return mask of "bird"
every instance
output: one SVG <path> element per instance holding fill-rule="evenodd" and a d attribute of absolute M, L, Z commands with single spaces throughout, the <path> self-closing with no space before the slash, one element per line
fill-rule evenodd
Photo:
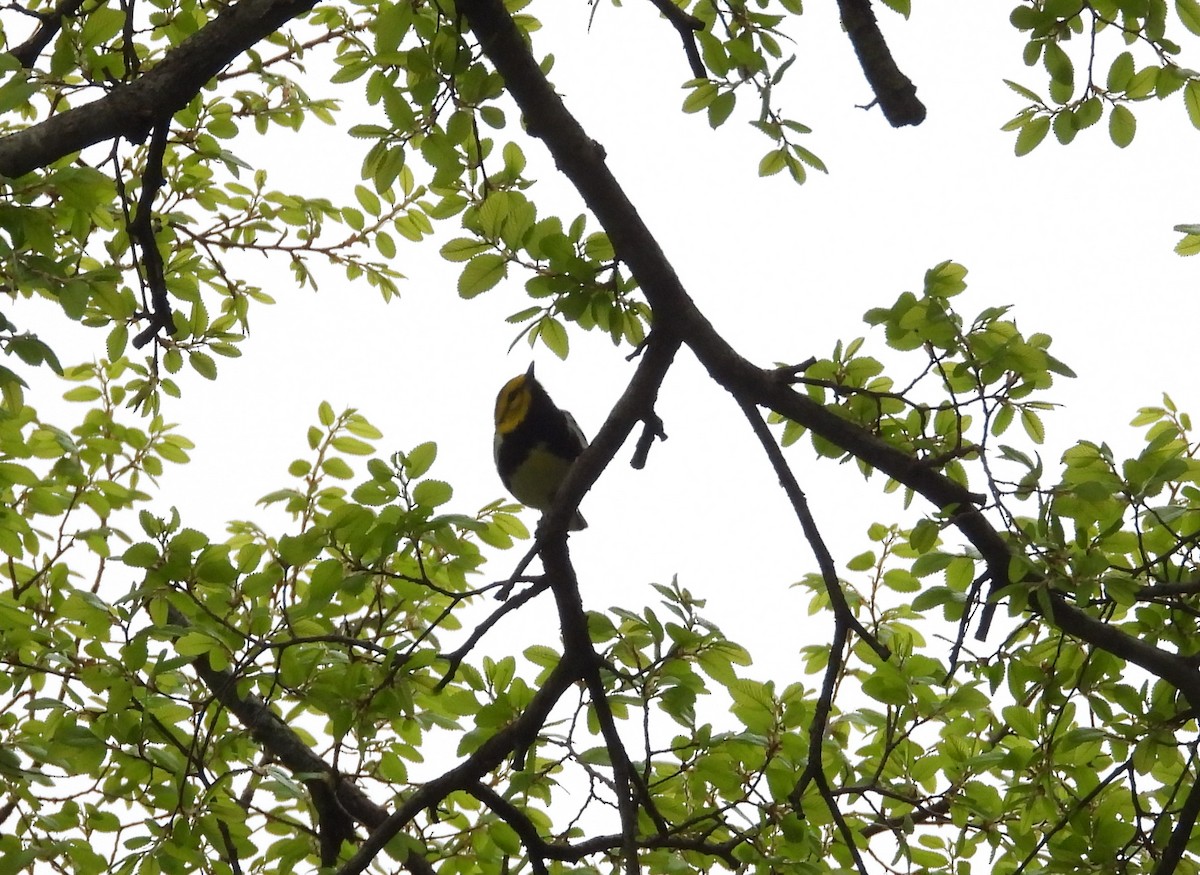
<path fill-rule="evenodd" d="M 534 375 L 532 362 L 526 372 L 509 380 L 498 393 L 495 409 L 494 459 L 502 484 L 520 503 L 544 512 L 551 507 L 558 490 L 575 460 L 588 445 L 588 441 L 571 414 L 557 407 Z M 578 531 L 588 527 L 585 519 L 577 510 L 568 524 L 568 530 Z"/>

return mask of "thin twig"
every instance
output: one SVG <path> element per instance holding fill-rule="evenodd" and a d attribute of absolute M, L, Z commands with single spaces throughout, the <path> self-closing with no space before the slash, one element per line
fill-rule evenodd
<path fill-rule="evenodd" d="M 547 590 L 550 586 L 549 581 L 543 578 L 532 587 L 522 592 L 515 598 L 506 601 L 474 629 L 466 641 L 452 652 L 438 656 L 449 663 L 446 673 L 434 689 L 439 692 L 453 680 L 462 661 L 487 632 L 492 628 L 506 615 L 517 609 Z"/>
<path fill-rule="evenodd" d="M 814 552 L 836 618 L 865 641 L 882 660 L 890 659 L 890 650 L 862 625 L 854 615 L 841 589 L 834 561 L 818 530 L 805 496 L 760 413 L 752 403 L 739 399 L 738 403 L 769 459 L 778 479 L 800 522 L 805 535 Z"/>

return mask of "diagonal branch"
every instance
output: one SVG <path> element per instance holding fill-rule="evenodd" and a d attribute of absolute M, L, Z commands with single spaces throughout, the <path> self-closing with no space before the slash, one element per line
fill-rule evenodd
<path fill-rule="evenodd" d="M 704 30 L 704 22 L 677 6 L 670 0 L 649 0 L 673 26 L 680 36 L 689 65 L 694 78 L 702 79 L 707 77 L 707 71 L 700 56 L 694 33 Z"/>
<path fill-rule="evenodd" d="M 354 875 L 368 866 L 387 842 L 422 811 L 436 804 L 454 790 L 467 790 L 514 751 L 527 748 L 563 693 L 583 674 L 581 661 L 568 652 L 543 684 L 521 716 L 485 741 L 471 756 L 445 774 L 417 788 L 391 815 L 370 800 L 360 788 L 319 757 L 283 719 L 258 697 L 238 694 L 236 675 L 231 671 L 214 669 L 206 656 L 200 655 L 191 664 L 216 701 L 233 714 L 270 755 L 295 774 L 321 776 L 333 794 L 318 793 L 320 801 L 372 829 L 371 835 L 362 844 L 357 854 L 339 871 L 339 875 Z M 432 866 L 415 850 L 402 862 L 413 873 L 432 873 Z M 185 629 L 190 625 L 181 612 L 169 607 L 167 620 L 174 626 Z M 345 830 L 345 822 L 337 821 L 333 827 Z M 308 779 L 310 792 L 315 779 Z"/>
<path fill-rule="evenodd" d="M 1194 835 L 1194 829 L 1200 814 L 1200 778 L 1196 778 L 1183 804 L 1176 815 L 1176 821 L 1170 837 L 1153 871 L 1153 875 L 1168 875 L 1176 871 Z"/>
<path fill-rule="evenodd" d="M 62 0 L 49 12 L 36 14 L 40 24 L 28 38 L 9 53 L 24 69 L 32 68 L 40 55 L 61 30 L 64 19 L 74 16 L 86 0 Z"/>
<path fill-rule="evenodd" d="M 529 747 L 563 693 L 580 678 L 585 666 L 568 650 L 519 717 L 482 743 L 471 756 L 440 776 L 421 785 L 405 798 L 390 815 L 377 824 L 352 859 L 339 870 L 339 875 L 356 875 L 366 869 L 389 842 L 421 812 L 435 805 L 455 790 L 470 791 L 484 775 L 491 771 L 512 753 Z"/>
<path fill-rule="evenodd" d="M 854 615 L 840 586 L 834 561 L 817 527 L 806 498 L 774 438 L 754 405 L 739 399 L 739 404 L 768 457 L 779 481 L 790 502 L 816 558 L 837 621 L 864 640 L 883 661 L 890 658 L 890 650 L 872 634 L 866 630 Z"/>
<path fill-rule="evenodd" d="M 317 0 L 241 0 L 223 8 L 209 23 L 168 52 L 162 61 L 132 83 L 118 86 L 99 99 L 55 115 L 41 123 L 0 139 L 0 177 L 16 178 L 97 143 L 121 137 L 140 143 L 158 121 L 169 118 L 189 103 L 211 79 L 227 66 L 234 58 L 314 6 Z"/>
<path fill-rule="evenodd" d="M 237 689 L 237 676 L 231 671 L 214 669 L 206 655 L 201 655 L 191 662 L 196 674 L 208 688 L 217 702 L 235 716 L 272 757 L 296 774 L 323 776 L 331 787 L 336 798 L 336 806 L 359 822 L 372 827 L 386 819 L 386 811 L 374 803 L 352 782 L 340 779 L 340 775 L 308 746 L 295 731 L 262 700 L 252 695 L 242 696 Z M 187 630 L 191 625 L 184 615 L 174 608 L 168 608 L 168 621 L 174 626 Z"/>
<path fill-rule="evenodd" d="M 880 30 L 869 0 L 838 0 L 842 21 L 865 75 L 888 122 L 894 127 L 919 124 L 926 118 L 926 108 L 916 96 L 916 89 L 912 82 L 898 67 Z"/>

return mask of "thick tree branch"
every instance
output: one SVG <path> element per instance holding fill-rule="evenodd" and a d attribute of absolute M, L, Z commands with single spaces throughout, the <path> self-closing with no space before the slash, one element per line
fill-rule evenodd
<path fill-rule="evenodd" d="M 269 754 L 294 773 L 324 776 L 333 798 L 319 793 L 320 801 L 330 804 L 373 830 L 354 857 L 340 871 L 341 875 L 353 875 L 364 870 L 388 841 L 417 815 L 456 790 L 467 790 L 513 752 L 528 747 L 562 694 L 582 675 L 584 665 L 578 654 L 568 651 L 537 693 L 522 716 L 484 742 L 469 758 L 438 778 L 419 787 L 390 815 L 367 797 L 357 785 L 343 778 L 310 748 L 266 703 L 254 696 L 241 696 L 237 691 L 237 676 L 231 671 L 214 669 L 205 656 L 193 660 L 193 666 L 218 703 L 232 712 Z M 433 871 L 421 856 L 413 853 L 403 862 L 410 871 L 421 873 Z M 188 620 L 172 607 L 167 616 L 172 625 L 187 629 Z M 344 837 L 345 821 L 335 820 L 333 828 Z"/>
<path fill-rule="evenodd" d="M 254 696 L 241 696 L 237 690 L 237 676 L 231 671 L 214 669 L 205 655 L 194 660 L 192 664 L 198 676 L 208 688 L 217 702 L 235 716 L 272 757 L 296 774 L 323 776 L 330 793 L 318 792 L 313 802 L 325 804 L 368 826 L 375 826 L 383 822 L 387 815 L 385 810 L 374 803 L 353 783 L 342 779 L 336 770 L 311 750 L 294 730 L 290 727 L 260 699 Z M 187 630 L 190 625 L 186 618 L 174 608 L 168 610 L 168 620 L 174 626 Z M 345 837 L 345 821 L 335 815 L 333 828 Z M 321 779 L 311 778 L 306 781 L 310 786 Z"/>
<path fill-rule="evenodd" d="M 237 56 L 314 6 L 317 0 L 241 0 L 222 9 L 211 22 L 167 53 L 163 60 L 132 83 L 118 86 L 98 100 L 60 113 L 39 124 L 0 139 L 0 177 L 16 178 L 95 144 L 122 136 L 140 143 L 156 123 L 168 118 L 185 106 L 203 87 Z"/>
<path fill-rule="evenodd" d="M 585 493 L 610 463 L 637 423 L 646 417 L 646 411 L 652 411 L 661 384 L 681 343 L 678 339 L 656 328 L 647 340 L 635 374 L 587 449 L 577 458 L 557 494 L 554 505 L 543 517 L 538 529 L 539 542 L 564 531 Z"/>
<path fill-rule="evenodd" d="M 843 23 L 865 75 L 888 122 L 894 127 L 919 124 L 926 118 L 926 108 L 916 96 L 916 87 L 898 67 L 880 30 L 869 0 L 839 0 L 838 4 Z"/>

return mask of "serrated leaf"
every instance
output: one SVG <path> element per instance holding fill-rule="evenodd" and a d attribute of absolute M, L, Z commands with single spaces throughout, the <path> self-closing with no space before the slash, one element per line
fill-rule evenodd
<path fill-rule="evenodd" d="M 1107 89 L 1111 92 L 1123 92 L 1134 74 L 1134 61 L 1131 52 L 1123 52 L 1114 59 L 1107 74 Z"/>
<path fill-rule="evenodd" d="M 1175 245 L 1174 250 L 1177 254 L 1184 256 L 1191 256 L 1200 253 L 1200 234 L 1189 234 L 1182 239 Z"/>
<path fill-rule="evenodd" d="M 1026 155 L 1039 145 L 1045 138 L 1051 127 L 1051 118 L 1047 115 L 1040 115 L 1034 117 L 1019 130 L 1015 145 L 1015 154 L 1019 157 Z"/>
<path fill-rule="evenodd" d="M 1133 141 L 1136 131 L 1136 120 L 1133 114 L 1126 106 L 1118 104 L 1111 111 L 1109 122 L 1109 128 L 1110 136 L 1114 144 L 1121 148 L 1125 148 Z"/>
<path fill-rule="evenodd" d="M 458 291 L 461 297 L 470 299 L 496 286 L 506 274 L 507 261 L 501 254 L 485 253 L 473 257 L 465 266 L 458 282 Z"/>
<path fill-rule="evenodd" d="M 538 334 L 544 344 L 559 358 L 565 360 L 569 352 L 569 339 L 565 328 L 557 319 L 549 317 L 540 321 Z"/>
<path fill-rule="evenodd" d="M 1200 129 L 1200 80 L 1190 80 L 1184 88 L 1184 99 L 1189 118 L 1194 127 Z"/>
<path fill-rule="evenodd" d="M 1053 80 L 1067 86 L 1073 85 L 1074 75 L 1073 65 L 1067 53 L 1055 42 L 1047 42 L 1044 48 L 1043 59 L 1045 67 Z"/>
<path fill-rule="evenodd" d="M 717 96 L 708 106 L 708 120 L 711 128 L 715 129 L 721 126 L 731 115 L 736 105 L 736 94 L 731 90 Z"/>
<path fill-rule="evenodd" d="M 188 360 L 193 369 L 203 377 L 209 380 L 215 380 L 217 377 L 217 368 L 214 359 L 205 352 L 198 350 L 190 350 L 188 353 Z"/>
<path fill-rule="evenodd" d="M 1021 410 L 1021 420 L 1024 428 L 1031 440 L 1038 444 L 1042 444 L 1045 439 L 1045 432 L 1043 423 L 1037 413 L 1030 409 L 1025 408 Z"/>
<path fill-rule="evenodd" d="M 1011 89 L 1018 94 L 1039 105 L 1045 105 L 1045 101 L 1036 93 L 1029 89 L 1012 80 L 1004 79 L 1004 83 Z"/>
<path fill-rule="evenodd" d="M 121 358 L 124 354 L 127 345 L 128 337 L 128 328 L 125 323 L 121 322 L 116 324 L 110 332 L 106 341 L 106 353 L 109 361 L 114 362 Z"/>
<path fill-rule="evenodd" d="M 764 177 L 776 174 L 782 170 L 787 166 L 787 154 L 785 150 L 781 149 L 775 149 L 765 154 L 761 160 L 758 169 L 758 173 L 760 177 Z"/>
<path fill-rule="evenodd" d="M 424 475 L 431 467 L 437 457 L 437 445 L 433 442 L 425 442 L 413 448 L 404 458 L 404 469 L 408 477 L 415 479 Z"/>
<path fill-rule="evenodd" d="M 1195 0 L 1176 0 L 1175 8 L 1176 12 L 1184 26 L 1192 33 L 1196 35 L 1200 35 L 1200 3 Z"/>
<path fill-rule="evenodd" d="M 453 490 L 449 483 L 437 480 L 423 480 L 413 488 L 412 495 L 414 501 L 419 505 L 427 507 L 437 507 L 447 502 L 452 498 Z"/>
<path fill-rule="evenodd" d="M 682 108 L 685 113 L 695 113 L 708 107 L 717 97 L 719 92 L 716 84 L 707 80 L 700 80 L 692 89 L 685 99 Z"/>

